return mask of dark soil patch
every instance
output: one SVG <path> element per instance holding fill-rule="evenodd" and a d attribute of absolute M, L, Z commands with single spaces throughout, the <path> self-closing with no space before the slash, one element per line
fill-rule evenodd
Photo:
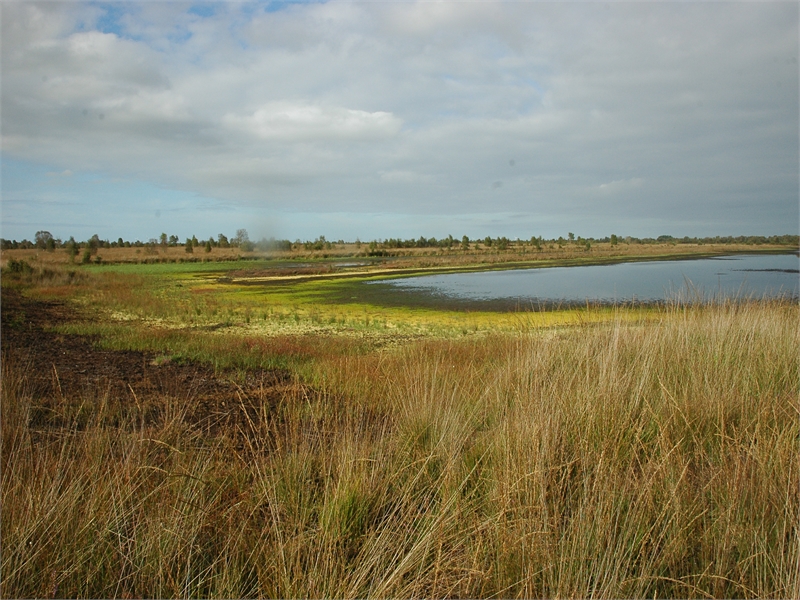
<path fill-rule="evenodd" d="M 64 410 L 52 410 L 54 404 L 89 404 L 103 400 L 117 406 L 117 416 L 136 413 L 136 422 L 157 424 L 178 414 L 181 422 L 212 434 L 251 429 L 287 397 L 308 394 L 309 390 L 293 381 L 288 372 L 275 370 L 251 371 L 245 374 L 219 373 L 205 364 L 160 361 L 151 353 L 101 349 L 93 336 L 67 335 L 52 331 L 53 326 L 79 318 L 76 311 L 63 302 L 27 298 L 16 289 L 3 287 L 1 302 L 2 326 L 0 333 L 3 360 L 24 374 L 26 388 L 41 410 L 31 418 L 44 428 L 64 426 Z"/>

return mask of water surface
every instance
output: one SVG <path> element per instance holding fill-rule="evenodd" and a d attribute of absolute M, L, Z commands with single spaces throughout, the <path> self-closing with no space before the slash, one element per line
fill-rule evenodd
<path fill-rule="evenodd" d="M 677 298 L 691 300 L 729 298 L 798 297 L 800 293 L 800 259 L 797 254 L 759 254 L 685 260 L 635 262 L 614 264 L 446 274 L 396 279 L 382 282 L 404 291 L 423 292 L 447 298 L 476 301 L 515 300 L 525 303 L 541 304 L 586 302 L 654 302 Z"/>

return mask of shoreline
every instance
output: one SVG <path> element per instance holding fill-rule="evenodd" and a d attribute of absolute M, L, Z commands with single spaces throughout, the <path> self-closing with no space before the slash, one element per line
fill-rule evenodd
<path fill-rule="evenodd" d="M 400 278 L 461 273 L 473 273 L 499 271 L 540 269 L 566 267 L 611 265 L 628 263 L 697 260 L 730 256 L 800 254 L 800 250 L 765 249 L 759 250 L 673 254 L 646 255 L 633 255 L 606 257 L 571 258 L 513 261 L 498 263 L 483 263 L 464 265 L 448 265 L 423 267 L 344 270 L 336 272 L 281 275 L 225 276 L 216 278 L 217 282 L 241 285 L 255 285 L 267 283 L 290 283 L 332 280 L 342 280 L 350 278 L 361 280 L 385 281 Z"/>

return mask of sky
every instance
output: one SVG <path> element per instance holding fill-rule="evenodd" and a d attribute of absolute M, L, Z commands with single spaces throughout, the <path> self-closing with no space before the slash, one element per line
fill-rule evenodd
<path fill-rule="evenodd" d="M 798 2 L 216 2 L 4 2 L 0 3 L 2 63 L 0 73 L 1 192 L 0 235 L 7 239 L 32 239 L 40 229 L 59 237 L 147 240 L 163 233 L 201 239 L 246 228 L 252 237 L 343 240 L 461 236 L 543 237 L 629 235 L 638 237 L 796 234 L 800 228 L 798 56 Z"/>

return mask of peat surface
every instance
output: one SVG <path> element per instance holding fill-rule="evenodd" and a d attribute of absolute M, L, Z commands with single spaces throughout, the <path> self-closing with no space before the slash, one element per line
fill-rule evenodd
<path fill-rule="evenodd" d="M 277 370 L 260 370 L 236 373 L 217 372 L 209 365 L 187 362 L 178 362 L 146 352 L 102 349 L 96 336 L 71 335 L 54 332 L 54 326 L 74 320 L 83 320 L 84 316 L 64 302 L 28 298 L 17 290 L 6 287 L 2 291 L 0 341 L 3 362 L 12 361 L 17 372 L 24 372 L 24 383 L 34 402 L 42 408 L 31 418 L 43 427 L 62 427 L 66 425 L 52 405 L 56 403 L 94 403 L 102 401 L 129 407 L 147 423 L 163 421 L 168 405 L 174 416 L 176 404 L 182 422 L 212 434 L 249 426 L 270 412 L 288 394 L 307 394 L 311 391 L 294 381 L 288 372 Z"/>

